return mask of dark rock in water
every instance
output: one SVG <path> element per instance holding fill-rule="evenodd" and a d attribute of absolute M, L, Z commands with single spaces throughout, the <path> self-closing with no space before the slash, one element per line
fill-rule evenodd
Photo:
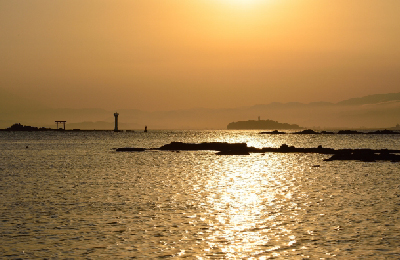
<path fill-rule="evenodd" d="M 241 150 L 244 151 L 248 151 L 248 148 L 246 143 L 231 143 L 221 142 L 223 143 L 218 142 L 196 143 L 170 142 L 172 143 L 164 145 L 158 149 L 161 150 L 205 150 L 226 151 L 237 151 Z"/>
<path fill-rule="evenodd" d="M 261 152 L 261 150 L 253 147 L 247 147 L 247 143 L 227 143 L 225 142 L 221 143 L 217 142 L 195 143 L 191 143 L 173 142 L 163 146 L 158 149 L 161 150 L 170 150 L 174 151 L 183 150 L 189 151 L 206 150 L 210 150 L 219 151 L 216 155 L 249 155 L 250 152 Z"/>
<path fill-rule="evenodd" d="M 323 148 L 321 145 L 316 148 L 297 148 L 293 146 L 288 146 L 287 144 L 283 144 L 278 148 L 265 148 L 259 149 L 254 152 L 267 152 L 286 153 L 309 153 L 328 154 L 335 154 L 336 151 L 332 148 Z M 250 146 L 249 151 L 249 152 L 253 152 L 252 148 Z"/>
<path fill-rule="evenodd" d="M 264 153 L 268 152 L 279 153 L 304 153 L 327 154 L 333 155 L 329 159 L 325 159 L 324 161 L 345 160 L 351 160 L 368 162 L 385 161 L 400 162 L 400 150 L 393 150 L 383 149 L 379 150 L 365 149 L 342 149 L 336 150 L 332 148 L 323 148 L 321 144 L 316 148 L 297 148 L 283 143 L 279 148 L 271 148 L 273 147 L 262 148 L 248 147 L 246 143 L 207 142 L 203 143 L 194 143 L 172 142 L 170 144 L 166 144 L 159 148 L 151 148 L 147 149 L 143 148 L 117 148 L 116 151 L 137 152 L 148 150 L 162 150 L 174 152 L 185 151 L 192 151 L 207 150 L 218 151 L 216 155 L 248 155 L 251 153 Z M 320 167 L 316 165 L 312 167 Z"/>
<path fill-rule="evenodd" d="M 221 151 L 216 153 L 216 155 L 249 155 L 250 153 L 246 150 L 224 150 L 226 151 Z"/>
<path fill-rule="evenodd" d="M 277 130 L 273 130 L 275 131 L 267 132 L 261 132 L 258 134 L 286 134 L 286 132 L 280 132 Z"/>
<path fill-rule="evenodd" d="M 128 148 L 117 148 L 116 151 L 119 152 L 138 152 L 145 151 L 145 148 L 130 148 L 126 147 Z"/>
<path fill-rule="evenodd" d="M 390 130 L 378 130 L 373 132 L 369 132 L 366 134 L 400 134 L 400 132 L 398 132 Z"/>
<path fill-rule="evenodd" d="M 290 146 L 290 147 L 286 144 L 282 144 L 279 149 L 282 150 L 287 150 L 295 148 L 294 146 Z"/>
<path fill-rule="evenodd" d="M 292 133 L 295 134 L 321 134 L 318 132 L 313 131 L 315 130 L 308 129 L 307 130 L 303 130 L 303 131 Z"/>
<path fill-rule="evenodd" d="M 301 152 L 301 150 L 299 150 L 303 148 L 297 148 L 294 146 L 289 146 L 286 144 L 282 144 L 278 150 L 278 152 L 281 151 L 279 152 L 293 151 L 297 151 Z"/>
<path fill-rule="evenodd" d="M 326 131 L 322 131 L 321 134 L 336 134 L 334 132 Z"/>
<path fill-rule="evenodd" d="M 341 130 L 336 134 L 362 134 L 364 133 L 360 132 L 353 130 Z"/>
<path fill-rule="evenodd" d="M 381 150 L 380 154 L 375 150 L 368 149 L 364 149 L 352 150 L 348 149 L 346 150 L 340 150 L 336 153 L 330 158 L 329 159 L 325 159 L 324 161 L 347 160 L 351 160 L 367 162 L 385 161 L 400 162 L 400 155 L 392 154 L 387 151 Z"/>

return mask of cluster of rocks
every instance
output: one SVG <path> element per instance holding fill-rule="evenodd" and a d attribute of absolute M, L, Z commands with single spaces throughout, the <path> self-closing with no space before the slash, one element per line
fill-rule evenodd
<path fill-rule="evenodd" d="M 188 151 L 188 150 L 192 151 L 203 150 L 211 150 L 218 151 L 217 154 L 220 155 L 224 154 L 229 155 L 249 155 L 251 148 L 252 147 L 248 147 L 246 143 L 236 143 L 216 142 L 194 143 L 172 142 L 171 143 L 163 146 L 158 149 L 161 150 L 170 150 L 175 151 L 180 150 L 178 151 L 184 150 Z"/>
<path fill-rule="evenodd" d="M 122 152 L 132 151 L 139 152 L 147 150 L 180 151 L 194 151 L 207 150 L 216 151 L 218 155 L 248 155 L 251 153 L 265 153 L 269 152 L 280 153 L 314 153 L 332 155 L 329 159 L 325 159 L 325 161 L 346 160 L 353 160 L 369 162 L 380 161 L 385 161 L 400 162 L 400 150 L 393 150 L 383 149 L 379 150 L 367 149 L 341 149 L 325 148 L 320 145 L 316 148 L 297 148 L 293 146 L 288 146 L 287 144 L 283 144 L 278 148 L 262 148 L 248 147 L 246 143 L 236 143 L 216 142 L 194 143 L 172 142 L 157 148 L 146 149 L 144 148 L 119 148 L 115 151 Z"/>
<path fill-rule="evenodd" d="M 337 152 L 333 156 L 323 161 L 350 160 L 368 162 L 384 161 L 399 162 L 400 162 L 400 155 L 395 154 L 391 153 L 393 151 L 385 150 L 376 150 L 366 149 L 354 150 L 348 149 L 346 150 Z"/>
<path fill-rule="evenodd" d="M 116 151 L 121 152 L 139 152 L 147 150 L 144 148 L 135 148 L 127 147 L 125 148 L 116 148 Z"/>

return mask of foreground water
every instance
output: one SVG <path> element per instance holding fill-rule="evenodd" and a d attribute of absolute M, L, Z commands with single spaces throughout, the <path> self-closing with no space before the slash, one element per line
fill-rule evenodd
<path fill-rule="evenodd" d="M 147 133 L 79 132 L 42 132 L 22 133 L 0 132 L 0 257 L 5 258 L 154 258 L 158 257 L 221 258 L 339 258 L 343 259 L 354 258 L 387 259 L 400 258 L 400 164 L 387 162 L 370 163 L 347 161 L 323 162 L 327 155 L 311 154 L 253 154 L 246 156 L 218 156 L 212 151 L 177 152 L 155 151 L 120 153 L 113 151 L 117 147 L 135 147 L 154 148 L 174 141 L 191 142 L 244 142 L 253 147 L 278 147 L 284 143 L 298 147 L 314 147 L 347 148 L 400 149 L 400 138 L 396 135 L 379 136 L 365 135 L 344 136 L 332 135 L 259 135 L 257 131 L 156 131 Z"/>

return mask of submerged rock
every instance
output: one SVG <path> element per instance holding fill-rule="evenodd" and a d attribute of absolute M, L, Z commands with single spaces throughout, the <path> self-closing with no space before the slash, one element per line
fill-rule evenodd
<path fill-rule="evenodd" d="M 119 152 L 135 152 L 133 151 L 138 152 L 144 151 L 147 149 L 143 148 L 131 148 L 127 147 L 125 148 L 117 148 L 116 151 Z"/>
<path fill-rule="evenodd" d="M 346 160 L 351 160 L 367 162 L 386 161 L 396 162 L 400 162 L 400 155 L 393 154 L 383 150 L 379 153 L 378 154 L 376 150 L 366 149 L 362 149 L 358 150 L 353 150 L 339 151 L 333 155 L 333 156 L 328 159 L 323 160 L 325 161 Z"/>
<path fill-rule="evenodd" d="M 360 132 L 353 130 L 341 130 L 336 134 L 362 134 L 364 133 Z"/>
<path fill-rule="evenodd" d="M 322 131 L 321 134 L 336 134 L 334 132 L 328 131 Z"/>
<path fill-rule="evenodd" d="M 275 131 L 267 132 L 260 132 L 260 134 L 286 134 L 286 132 L 281 132 L 277 130 L 273 130 Z"/>
<path fill-rule="evenodd" d="M 228 150 L 224 151 L 221 151 L 216 153 L 216 155 L 249 155 L 250 153 L 248 151 L 244 150 Z"/>
<path fill-rule="evenodd" d="M 299 132 L 292 133 L 295 134 L 320 134 L 320 133 L 310 129 L 306 129 L 308 130 L 304 130 Z"/>
<path fill-rule="evenodd" d="M 248 151 L 248 148 L 246 143 L 235 143 L 217 142 L 195 143 L 172 142 L 171 142 L 172 143 L 164 145 L 158 149 L 161 150 L 205 150 L 226 151 Z"/>
<path fill-rule="evenodd" d="M 366 134 L 400 134 L 400 132 L 389 130 L 378 130 L 373 132 L 369 132 Z"/>
<path fill-rule="evenodd" d="M 159 148 L 152 148 L 148 149 L 142 148 L 117 148 L 116 151 L 121 152 L 139 152 L 147 150 L 160 150 L 176 152 L 183 151 L 192 151 L 207 150 L 218 151 L 216 155 L 248 155 L 251 153 L 264 153 L 268 152 L 277 153 L 304 153 L 327 154 L 333 155 L 329 158 L 323 161 L 348 160 L 352 160 L 368 162 L 385 161 L 400 162 L 400 150 L 393 150 L 383 149 L 379 150 L 365 149 L 342 149 L 336 150 L 332 148 L 325 148 L 320 145 L 316 148 L 297 148 L 283 143 L 279 148 L 271 148 L 273 147 L 262 148 L 248 147 L 246 143 L 236 143 L 216 142 L 194 143 L 172 142 L 169 144 L 164 145 Z"/>

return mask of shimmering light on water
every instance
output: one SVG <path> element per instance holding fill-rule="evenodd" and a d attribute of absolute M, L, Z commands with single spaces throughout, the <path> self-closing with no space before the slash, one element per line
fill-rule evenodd
<path fill-rule="evenodd" d="M 149 151 L 138 153 L 116 153 L 112 147 L 158 147 L 171 141 L 200 142 L 222 141 L 229 142 L 245 142 L 251 147 L 278 147 L 284 143 L 301 147 L 313 147 L 354 148 L 361 147 L 399 149 L 399 138 L 395 136 L 372 137 L 368 136 L 264 136 L 255 131 L 158 131 L 145 133 L 0 133 L 0 210 L 0 255 L 4 258 L 124 258 L 135 257 L 244 258 L 329 258 L 333 256 L 341 258 L 400 258 L 400 246 L 400 180 L 398 163 L 324 162 L 325 155 L 311 154 L 252 154 L 248 156 L 217 156 L 211 151 L 189 151 L 185 152 Z"/>

